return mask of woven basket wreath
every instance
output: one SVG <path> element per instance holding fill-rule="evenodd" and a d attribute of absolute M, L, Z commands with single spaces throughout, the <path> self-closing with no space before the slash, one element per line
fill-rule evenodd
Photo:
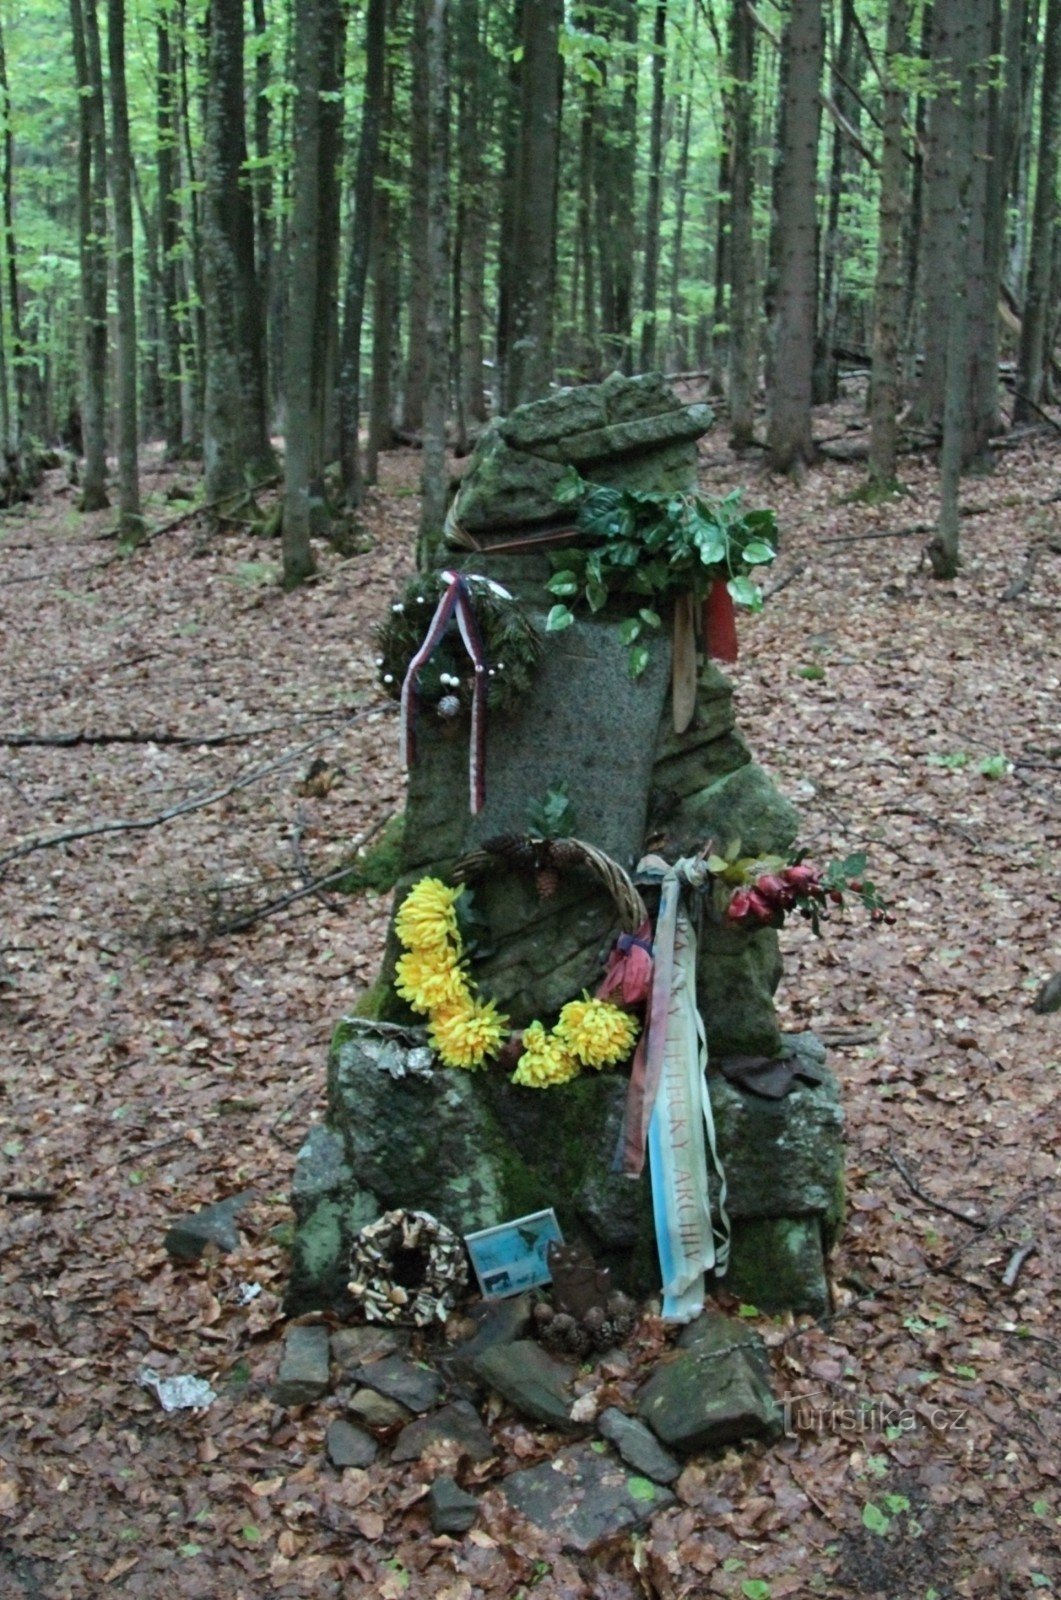
<path fill-rule="evenodd" d="M 488 663 L 487 707 L 501 713 L 515 708 L 523 701 L 536 674 L 543 648 L 542 639 L 515 600 L 499 587 L 479 575 L 466 575 L 474 599 L 475 617 Z M 448 584 L 437 572 L 411 581 L 377 633 L 378 654 L 376 663 L 382 690 L 397 701 L 410 663 L 420 648 L 439 601 Z M 418 686 L 420 704 L 432 707 L 445 719 L 471 710 L 474 670 L 454 619 L 450 622 L 439 645 L 420 671 Z"/>
<path fill-rule="evenodd" d="M 481 847 L 462 857 L 454 867 L 452 876 L 456 882 L 470 883 L 501 865 L 533 875 L 542 899 L 550 898 L 556 891 L 560 876 L 573 869 L 581 869 L 596 880 L 611 897 L 623 933 L 634 933 L 648 917 L 645 904 L 628 873 L 613 859 L 587 842 L 574 838 L 543 838 L 532 835 L 501 834 L 486 841 Z"/>
<path fill-rule="evenodd" d="M 395 1209 L 359 1230 L 351 1249 L 349 1292 L 368 1322 L 426 1327 L 446 1320 L 467 1283 L 469 1271 L 461 1238 L 427 1211 Z"/>

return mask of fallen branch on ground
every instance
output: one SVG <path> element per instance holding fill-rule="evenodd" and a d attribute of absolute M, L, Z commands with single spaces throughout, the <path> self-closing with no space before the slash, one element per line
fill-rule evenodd
<path fill-rule="evenodd" d="M 956 1207 L 930 1194 L 922 1188 L 903 1161 L 890 1150 L 888 1154 L 890 1163 L 900 1175 L 917 1198 L 934 1208 L 954 1217 L 969 1226 L 979 1230 L 986 1228 L 987 1223 L 981 1219 L 970 1216 Z"/>
<path fill-rule="evenodd" d="M 807 567 L 807 562 L 799 562 L 789 572 L 763 590 L 761 598 L 765 601 L 777 595 L 797 578 L 803 574 Z"/>
<path fill-rule="evenodd" d="M 352 861 L 347 860 L 342 866 L 264 905 L 242 914 L 219 926 L 217 932 L 221 935 L 244 931 L 267 917 L 311 895 L 318 895 L 330 910 L 340 909 L 329 902 L 322 894 L 323 890 L 350 874 Z M 353 848 L 354 853 L 383 829 L 393 816 L 393 812 L 381 818 L 356 841 Z"/>
<path fill-rule="evenodd" d="M 136 745 L 147 744 L 170 747 L 215 747 L 242 742 L 291 727 L 294 719 L 286 721 L 224 733 L 198 735 L 169 733 L 155 730 L 136 730 L 114 733 L 90 733 L 86 731 L 52 734 L 39 734 L 18 732 L 0 733 L 0 746 L 15 748 L 39 747 L 54 748 L 70 748 L 80 746 Z M 323 711 L 302 714 L 309 717 L 337 715 L 347 708 L 332 707 Z"/>
<path fill-rule="evenodd" d="M 380 702 L 354 715 L 337 728 L 326 731 L 281 757 L 208 794 L 181 802 L 161 812 L 145 818 L 121 819 L 70 829 L 59 833 L 32 837 L 0 855 L 0 868 L 37 851 L 93 837 L 123 832 L 145 831 L 181 816 L 203 810 L 300 760 L 307 752 L 375 711 L 393 708 L 386 702 Z"/>

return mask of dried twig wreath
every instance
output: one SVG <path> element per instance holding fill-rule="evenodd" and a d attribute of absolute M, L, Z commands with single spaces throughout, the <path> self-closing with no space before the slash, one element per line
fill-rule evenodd
<path fill-rule="evenodd" d="M 427 1211 L 395 1209 L 359 1230 L 351 1249 L 349 1293 L 358 1304 L 366 1321 L 424 1327 L 445 1320 L 468 1282 L 468 1269 L 463 1243 L 459 1236 Z"/>

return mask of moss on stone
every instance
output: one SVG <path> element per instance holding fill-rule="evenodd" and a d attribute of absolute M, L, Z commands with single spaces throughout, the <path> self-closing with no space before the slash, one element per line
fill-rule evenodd
<path fill-rule="evenodd" d="M 367 889 L 384 894 L 394 887 L 401 873 L 403 860 L 404 814 L 390 820 L 375 843 L 369 848 L 355 854 L 350 863 L 349 871 L 337 884 L 339 892 L 355 896 Z"/>

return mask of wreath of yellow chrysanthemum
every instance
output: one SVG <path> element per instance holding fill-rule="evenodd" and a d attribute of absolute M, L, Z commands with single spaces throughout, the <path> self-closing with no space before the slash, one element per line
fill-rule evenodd
<path fill-rule="evenodd" d="M 445 885 L 441 880 L 428 877 L 420 880 L 409 893 L 398 912 L 395 921 L 395 931 L 402 944 L 410 951 L 422 952 L 429 949 L 440 950 L 451 942 L 460 956 L 460 939 L 454 906 L 462 891 Z"/>
<path fill-rule="evenodd" d="M 566 1083 L 579 1074 L 580 1068 L 578 1060 L 568 1052 L 562 1043 L 554 1034 L 548 1033 L 540 1022 L 534 1021 L 523 1033 L 523 1050 L 511 1081 L 524 1087 L 543 1088 Z"/>
<path fill-rule="evenodd" d="M 454 1010 L 472 1000 L 466 977 L 459 964 L 459 957 L 452 945 L 434 948 L 409 950 L 396 962 L 395 987 L 399 995 L 421 1014 L 429 1014 L 435 1011 Z"/>
<path fill-rule="evenodd" d="M 431 1043 L 445 1065 L 472 1070 L 483 1066 L 487 1058 L 497 1054 L 504 1041 L 509 1018 L 499 1013 L 494 1002 L 477 997 L 462 966 L 463 948 L 454 907 L 462 892 L 434 878 L 423 878 L 408 893 L 395 917 L 395 932 L 405 951 L 396 964 L 395 988 L 414 1010 L 428 1018 Z M 512 1081 L 525 1087 L 541 1088 L 567 1083 L 585 1067 L 599 1068 L 616 1064 L 631 1053 L 640 1029 L 635 1018 L 611 1003 L 586 996 L 565 1006 L 553 1031 L 548 1033 L 540 1022 L 532 1022 L 523 1033 L 521 1054 Z"/>
<path fill-rule="evenodd" d="M 584 1066 L 599 1068 L 616 1064 L 631 1053 L 638 1034 L 638 1025 L 632 1016 L 607 1002 L 587 997 L 567 1003 L 562 1009 L 554 1032 L 567 1050 Z"/>
<path fill-rule="evenodd" d="M 457 1009 L 432 1013 L 429 1029 L 430 1040 L 445 1065 L 470 1069 L 481 1067 L 487 1057 L 496 1054 L 504 1040 L 508 1019 L 499 1014 L 493 1001 L 470 998 L 465 1005 Z"/>

